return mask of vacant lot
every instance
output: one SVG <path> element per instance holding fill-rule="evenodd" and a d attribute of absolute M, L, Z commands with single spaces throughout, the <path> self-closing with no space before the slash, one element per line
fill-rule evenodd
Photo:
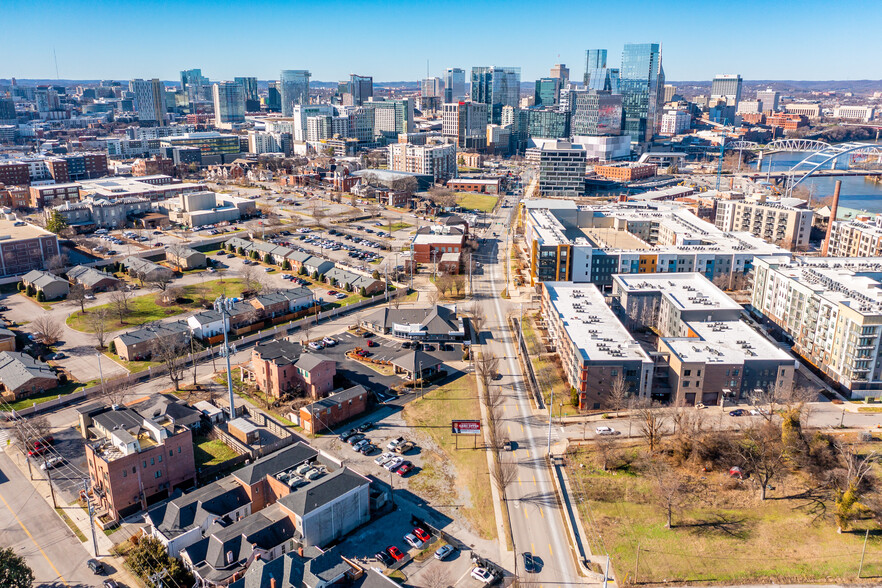
<path fill-rule="evenodd" d="M 801 471 L 791 471 L 771 484 L 767 500 L 760 500 L 753 479 L 736 480 L 724 471 L 705 471 L 690 464 L 677 469 L 689 499 L 674 509 L 671 528 L 666 528 L 665 482 L 639 464 L 639 448 L 624 446 L 616 450 L 627 457 L 608 472 L 600 468 L 602 448 L 575 449 L 569 456 L 569 475 L 593 554 L 609 553 L 621 585 L 699 582 L 742 583 L 856 581 L 866 530 L 870 530 L 862 578 L 878 578 L 882 572 L 882 543 L 879 525 L 870 516 L 860 517 L 842 534 L 837 533 L 829 490 L 819 492 Z"/>
<path fill-rule="evenodd" d="M 457 204 L 465 208 L 486 212 L 492 211 L 495 207 L 498 200 L 497 196 L 488 194 L 468 193 L 457 193 Z"/>
<path fill-rule="evenodd" d="M 80 311 L 73 312 L 66 322 L 71 328 L 85 332 L 94 332 L 94 328 L 89 323 L 89 314 L 103 310 L 107 312 L 105 320 L 105 330 L 109 332 L 135 325 L 139 325 L 196 310 L 202 308 L 203 301 L 212 301 L 222 294 L 231 297 L 239 297 L 245 289 L 244 283 L 237 279 L 207 281 L 203 284 L 195 284 L 183 287 L 183 295 L 176 304 L 165 306 L 157 304 L 156 300 L 161 296 L 159 292 L 133 297 L 128 300 L 128 312 L 124 321 L 120 322 L 115 305 L 107 304 L 89 308 L 85 314 Z"/>
<path fill-rule="evenodd" d="M 194 454 L 197 468 L 203 466 L 211 466 L 219 464 L 231 459 L 235 458 L 238 454 L 220 440 L 199 436 L 194 438 L 194 445 L 195 449 Z"/>
<path fill-rule="evenodd" d="M 406 423 L 430 439 L 432 443 L 420 443 L 425 453 L 424 466 L 417 476 L 412 476 L 409 485 L 412 490 L 442 504 L 460 504 L 459 510 L 479 535 L 487 539 L 494 538 L 495 524 L 486 451 L 480 438 L 476 449 L 472 448 L 475 440 L 462 435 L 458 442 L 451 433 L 451 419 L 480 419 L 480 408 L 474 375 L 465 375 L 406 405 L 403 414 Z"/>

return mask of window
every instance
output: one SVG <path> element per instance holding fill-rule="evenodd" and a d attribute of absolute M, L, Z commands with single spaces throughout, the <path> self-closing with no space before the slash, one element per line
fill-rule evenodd
<path fill-rule="evenodd" d="M 611 376 L 616 377 L 618 374 L 618 370 L 614 369 L 612 369 L 610 373 L 611 373 Z"/>
<path fill-rule="evenodd" d="M 145 459 L 143 462 L 143 468 L 145 468 L 146 470 L 147 464 L 146 460 Z"/>
<path fill-rule="evenodd" d="M 699 378 L 701 375 L 701 370 L 697 370 L 697 374 L 696 374 Z"/>
<path fill-rule="evenodd" d="M 136 474 L 136 468 L 134 465 L 132 468 L 132 473 L 135 474 Z"/>
<path fill-rule="evenodd" d="M 151 457 L 151 461 L 150 459 L 151 465 L 155 465 L 155 458 Z"/>
<path fill-rule="evenodd" d="M 691 370 L 684 370 L 684 376 L 690 376 L 691 374 Z"/>
<path fill-rule="evenodd" d="M 170 457 L 173 456 L 173 450 L 169 450 L 169 455 Z"/>
<path fill-rule="evenodd" d="M 177 451 L 180 455 L 181 451 L 181 447 L 178 447 Z"/>
<path fill-rule="evenodd" d="M 739 370 L 734 368 L 732 376 L 738 376 L 739 374 Z"/>
<path fill-rule="evenodd" d="M 690 383 L 688 380 L 683 382 L 683 386 L 684 388 L 688 388 Z"/>
<path fill-rule="evenodd" d="M 161 477 L 161 470 L 157 470 L 154 474 L 154 478 L 157 479 Z"/>
<path fill-rule="evenodd" d="M 122 477 L 127 477 L 127 472 L 128 471 L 124 470 L 122 472 Z"/>
<path fill-rule="evenodd" d="M 162 463 L 162 455 L 159 455 L 158 458 L 158 462 L 161 463 Z"/>

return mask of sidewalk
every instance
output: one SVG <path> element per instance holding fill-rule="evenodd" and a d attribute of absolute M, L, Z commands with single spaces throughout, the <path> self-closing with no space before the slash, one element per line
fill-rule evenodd
<path fill-rule="evenodd" d="M 116 571 L 109 577 L 127 586 L 136 587 L 144 586 L 142 582 L 131 574 L 125 566 L 122 558 L 111 555 L 113 543 L 109 537 L 96 525 L 95 530 L 95 538 L 99 551 L 95 553 L 88 513 L 77 504 L 69 505 L 64 503 L 59 493 L 56 493 L 56 502 L 58 506 L 71 520 L 87 539 L 83 545 L 90 554 L 112 566 Z M 38 494 L 51 506 L 52 499 L 48 481 L 39 477 L 46 474 L 37 468 L 32 466 L 34 478 L 31 482 Z M 25 458 L 19 451 L 10 451 L 6 453 L 24 475 L 28 476 L 28 466 Z M 59 516 L 62 524 L 66 526 L 66 522 Z"/>

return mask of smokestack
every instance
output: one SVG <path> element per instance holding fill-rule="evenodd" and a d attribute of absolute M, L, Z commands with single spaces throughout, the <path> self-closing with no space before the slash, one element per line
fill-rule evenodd
<path fill-rule="evenodd" d="M 730 177 L 730 184 L 729 189 L 731 192 L 734 188 L 734 177 Z"/>
<path fill-rule="evenodd" d="M 835 221 L 837 213 L 841 186 L 841 180 L 836 180 L 833 198 L 827 230 L 821 254 L 825 258 L 828 254 L 828 249 L 834 221 Z"/>

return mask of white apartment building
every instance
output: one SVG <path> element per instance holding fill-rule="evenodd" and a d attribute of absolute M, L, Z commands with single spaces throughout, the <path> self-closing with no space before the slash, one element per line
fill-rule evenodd
<path fill-rule="evenodd" d="M 433 176 L 435 182 L 441 182 L 456 177 L 457 170 L 456 159 L 456 146 L 451 144 L 417 145 L 403 143 L 393 143 L 388 146 L 388 170 L 424 174 Z"/>
<path fill-rule="evenodd" d="M 879 396 L 882 392 L 882 357 L 880 353 L 882 332 L 882 257 L 851 258 L 805 257 L 790 261 L 776 257 L 758 257 L 754 264 L 753 292 L 751 301 L 754 311 L 769 319 L 794 340 L 793 350 L 840 385 L 841 389 L 858 398 Z"/>
<path fill-rule="evenodd" d="M 830 238 L 828 246 L 828 255 L 832 257 L 877 257 L 882 256 L 882 217 L 877 216 L 873 222 L 853 221 L 835 221 L 831 229 Z"/>
<path fill-rule="evenodd" d="M 660 133 L 663 135 L 676 135 L 684 132 L 690 129 L 691 125 L 691 115 L 685 111 L 679 110 L 672 110 L 664 113 L 661 120 L 661 128 Z"/>
<path fill-rule="evenodd" d="M 821 112 L 819 103 L 791 103 L 784 106 L 785 113 L 790 114 L 796 114 L 806 116 L 807 118 L 814 119 L 820 118 Z"/>
<path fill-rule="evenodd" d="M 743 231 L 790 250 L 805 250 L 808 246 L 814 212 L 802 206 L 796 206 L 788 202 L 731 200 L 719 200 L 716 204 L 715 226 L 724 231 Z"/>
<path fill-rule="evenodd" d="M 270 153 L 278 153 L 283 152 L 281 134 L 277 133 L 254 131 L 248 131 L 249 152 L 257 154 Z"/>
<path fill-rule="evenodd" d="M 543 143 L 541 147 L 526 149 L 526 159 L 538 168 L 538 190 L 540 195 L 551 196 L 578 197 L 585 193 L 585 180 L 587 156 L 584 148 L 566 141 L 552 140 Z"/>
<path fill-rule="evenodd" d="M 868 122 L 872 120 L 875 114 L 875 109 L 871 106 L 838 106 L 833 109 L 833 117 L 836 118 L 858 120 L 865 122 Z"/>
<path fill-rule="evenodd" d="M 155 78 L 151 80 L 136 79 L 129 81 L 129 89 L 134 95 L 133 105 L 140 121 L 155 121 L 161 125 L 164 124 L 165 112 L 165 94 L 164 87 L 160 81 Z"/>
<path fill-rule="evenodd" d="M 757 114 L 763 112 L 763 103 L 758 100 L 746 100 L 739 102 L 738 108 L 735 114 Z"/>
<path fill-rule="evenodd" d="M 299 142 L 308 141 L 308 121 L 309 117 L 320 116 L 324 115 L 329 116 L 335 116 L 335 111 L 333 105 L 324 104 L 318 105 L 294 104 L 292 107 L 292 113 L 291 117 L 292 121 L 293 140 Z"/>

